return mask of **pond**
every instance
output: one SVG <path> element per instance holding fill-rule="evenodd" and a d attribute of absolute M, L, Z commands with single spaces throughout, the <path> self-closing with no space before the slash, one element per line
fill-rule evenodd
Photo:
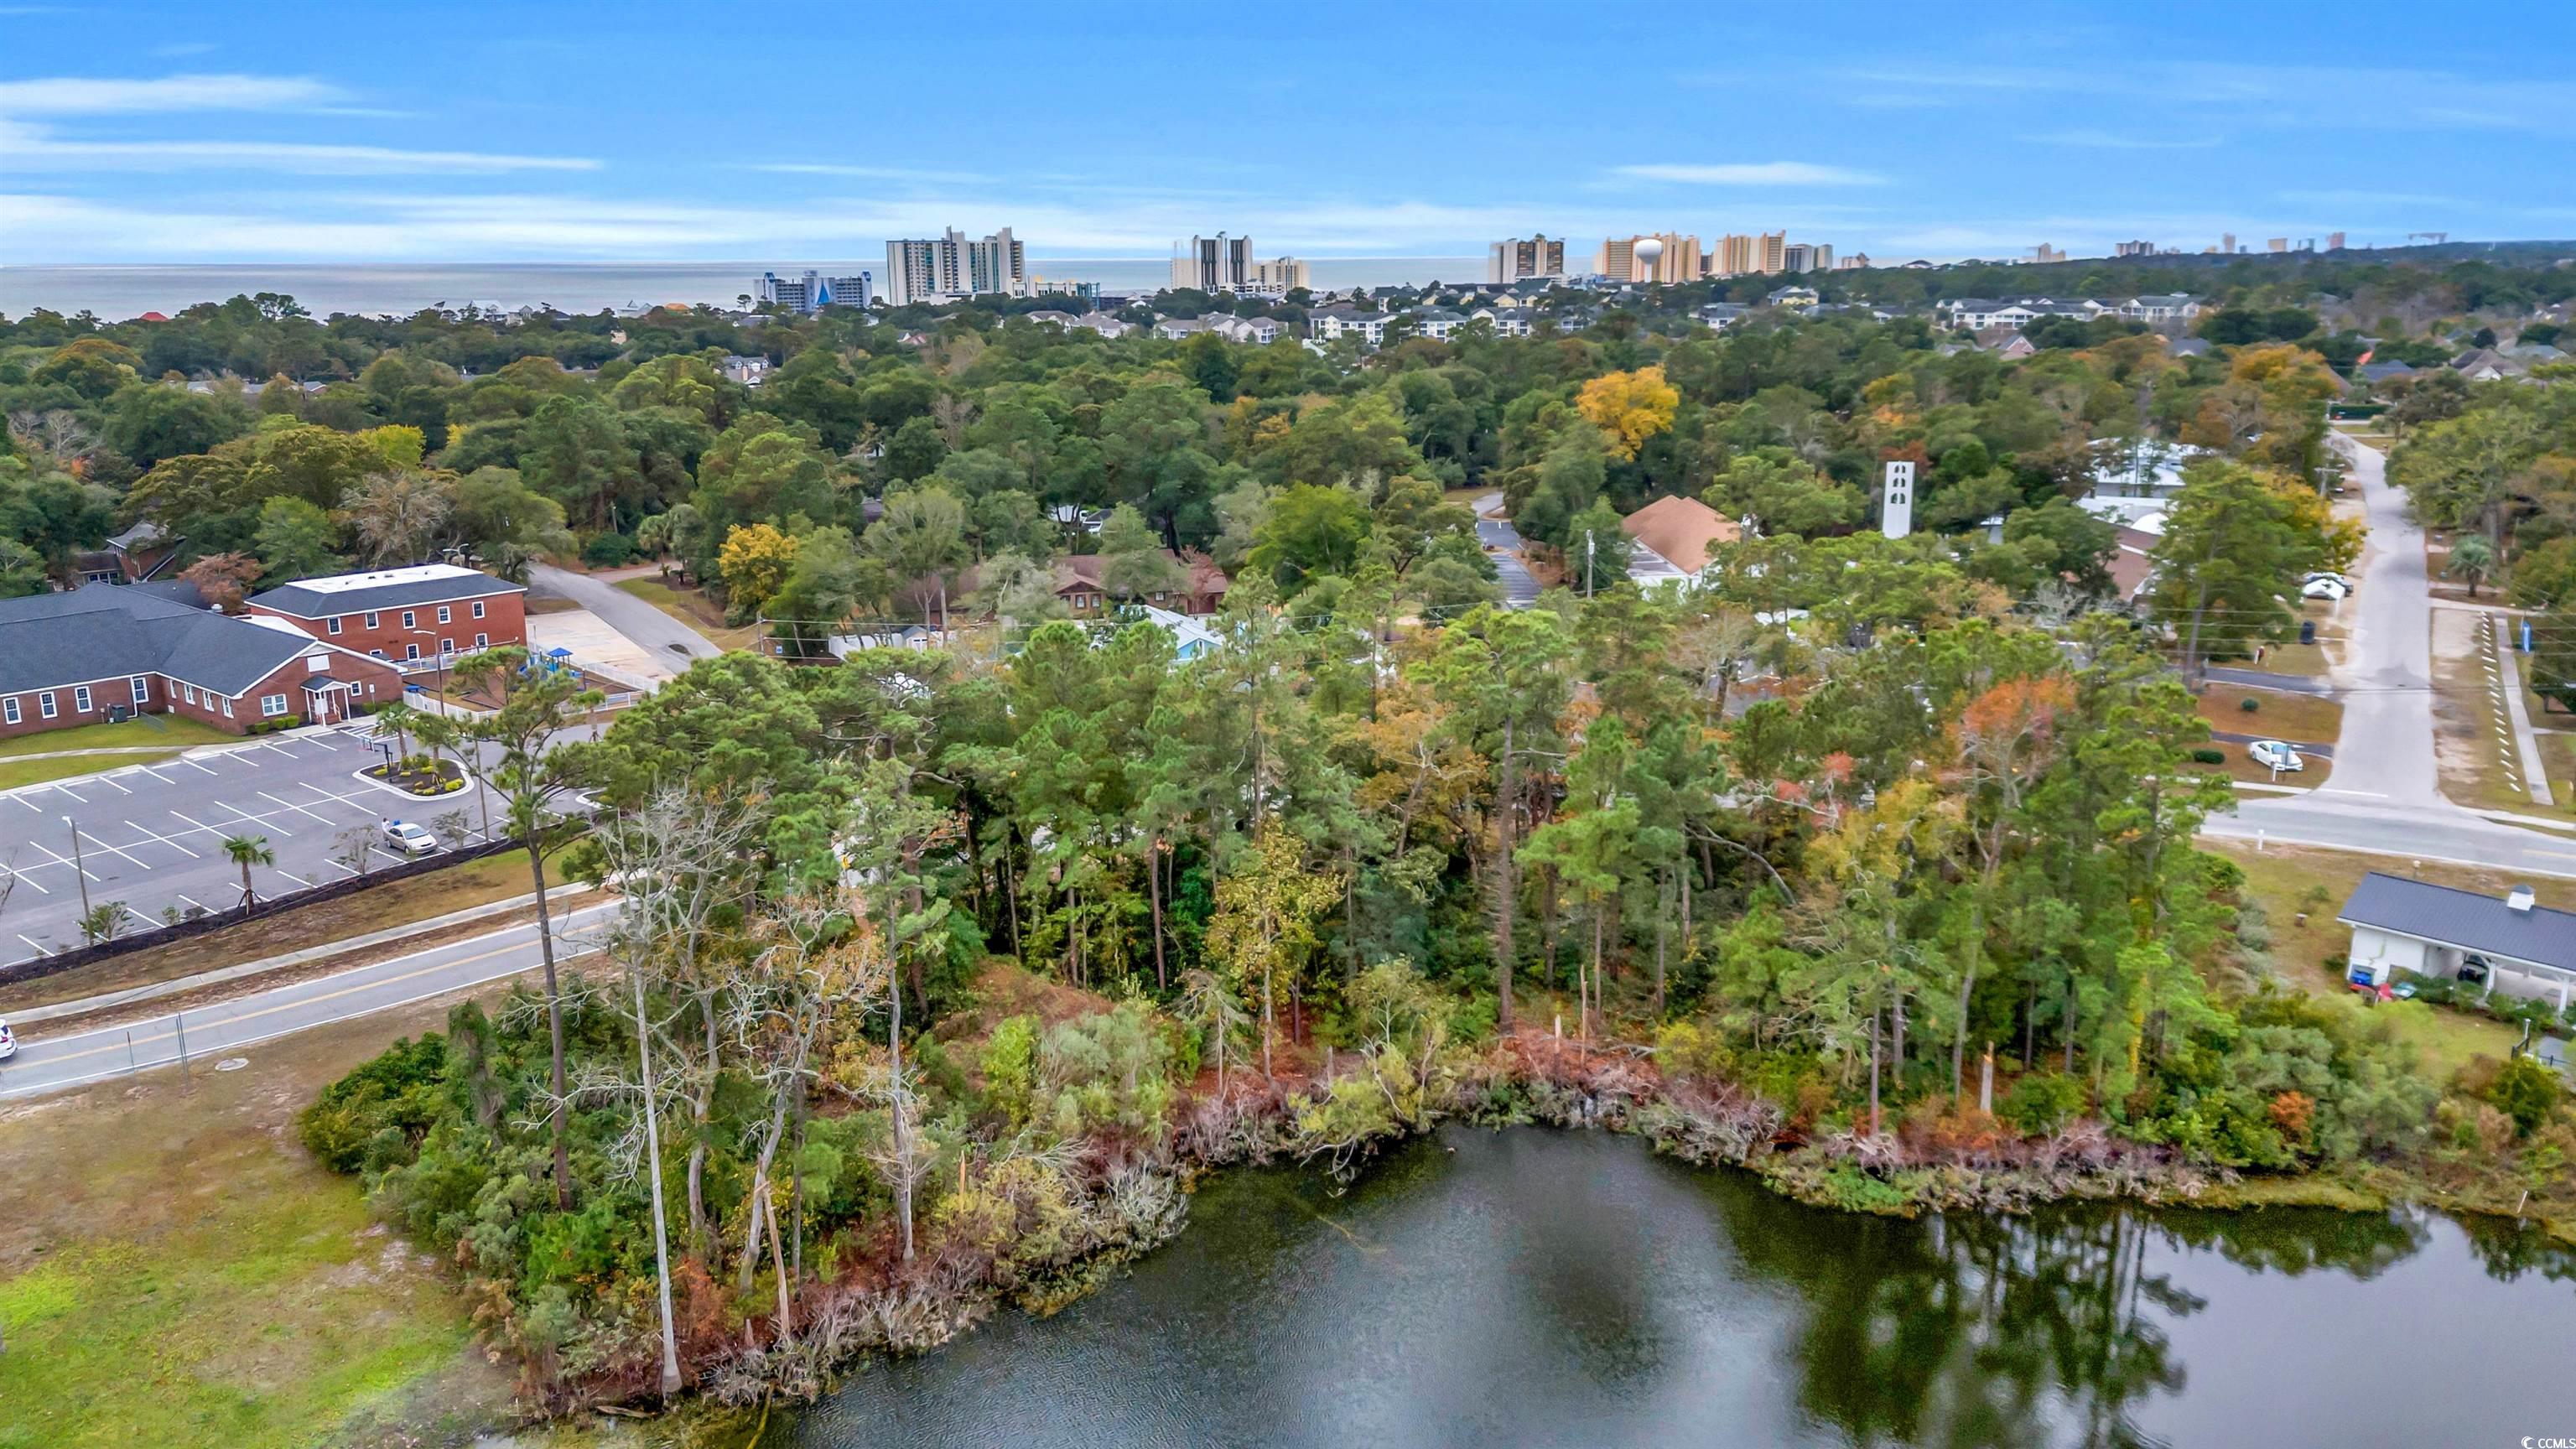
<path fill-rule="evenodd" d="M 2576 1258 L 2529 1231 L 2412 1213 L 2150 1211 L 2092 1206 L 1900 1222 L 1805 1208 L 1774 1196 L 1744 1173 L 1691 1169 L 1609 1133 L 1451 1128 L 1392 1153 L 1341 1194 L 1317 1172 L 1232 1171 L 1203 1186 L 1183 1235 L 1101 1291 L 1047 1320 L 1006 1309 L 981 1329 L 928 1356 L 871 1364 L 766 1441 L 777 1446 L 1414 1445 L 2520 1445 L 2526 1435 L 2576 1440 Z"/>

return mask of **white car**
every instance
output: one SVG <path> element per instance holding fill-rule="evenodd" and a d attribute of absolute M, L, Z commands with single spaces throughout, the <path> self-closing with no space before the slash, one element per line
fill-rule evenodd
<path fill-rule="evenodd" d="M 2301 594 L 2306 599 L 2338 602 L 2347 597 L 2352 591 L 2348 583 L 2335 576 L 2323 576 L 2311 580 L 2302 585 Z"/>
<path fill-rule="evenodd" d="M 418 824 L 399 820 L 387 820 L 381 824 L 381 835 L 390 848 L 407 855 L 423 855 L 435 852 L 440 847 L 432 833 Z"/>
<path fill-rule="evenodd" d="M 12 1032 L 5 1021 L 0 1021 L 0 1061 L 8 1060 L 16 1055 L 17 1047 Z"/>
<path fill-rule="evenodd" d="M 2351 577 L 2332 571 L 2314 571 L 2303 576 L 2303 584 L 2316 582 L 2320 580 L 2330 580 L 2350 592 L 2357 591 L 2357 581 Z"/>
<path fill-rule="evenodd" d="M 2304 759 L 2287 743 L 2276 740 L 2262 740 L 2249 745 L 2247 750 L 2248 758 L 2257 765 L 2279 772 L 2298 772 L 2304 769 Z"/>

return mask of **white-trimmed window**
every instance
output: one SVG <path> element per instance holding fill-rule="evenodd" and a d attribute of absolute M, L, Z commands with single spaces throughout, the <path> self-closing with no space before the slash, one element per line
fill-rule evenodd
<path fill-rule="evenodd" d="M 79 685 L 74 687 L 74 701 L 76 713 L 89 713 L 93 708 L 92 691 L 88 685 Z"/>
<path fill-rule="evenodd" d="M 317 654 L 307 657 L 308 674 L 323 673 L 328 669 L 329 659 L 326 655 Z"/>
<path fill-rule="evenodd" d="M 264 717 L 282 716 L 288 712 L 288 696 L 283 694 L 261 696 L 261 712 Z"/>
<path fill-rule="evenodd" d="M 11 725 L 20 724 L 22 717 L 21 708 L 17 697 L 9 696 L 0 700 L 0 723 Z"/>
<path fill-rule="evenodd" d="M 38 695 L 40 717 L 49 720 L 55 718 L 57 714 L 56 694 L 47 690 Z"/>
<path fill-rule="evenodd" d="M 371 657 L 382 660 L 388 657 L 382 649 L 370 649 L 369 653 Z"/>
<path fill-rule="evenodd" d="M 488 648 L 488 637 L 487 633 L 477 632 L 474 637 L 474 647 L 478 650 Z"/>
<path fill-rule="evenodd" d="M 416 628 L 417 620 L 416 610 L 404 610 L 401 614 L 401 622 L 404 628 Z"/>
<path fill-rule="evenodd" d="M 139 707 L 148 703 L 149 693 L 149 677 L 139 674 L 130 677 L 129 683 L 133 703 Z"/>
<path fill-rule="evenodd" d="M 183 681 L 179 687 L 181 697 L 184 702 L 190 705 L 197 704 L 197 693 L 194 686 Z"/>
<path fill-rule="evenodd" d="M 478 619 L 486 618 L 486 606 L 485 601 L 478 599 L 471 602 L 471 617 Z"/>
<path fill-rule="evenodd" d="M 437 610 L 437 623 L 446 624 L 452 622 L 452 610 L 450 605 L 438 605 Z"/>
<path fill-rule="evenodd" d="M 329 616 L 326 621 L 327 633 L 334 636 L 340 635 L 343 631 L 343 616 Z"/>
<path fill-rule="evenodd" d="M 371 631 L 380 628 L 380 614 L 376 611 L 367 611 L 364 616 L 364 627 Z"/>
<path fill-rule="evenodd" d="M 228 719 L 234 715 L 232 698 L 224 695 L 219 701 L 221 714 Z"/>
<path fill-rule="evenodd" d="M 406 661 L 416 661 L 420 659 L 420 647 L 417 643 L 405 644 L 406 651 L 405 656 Z"/>

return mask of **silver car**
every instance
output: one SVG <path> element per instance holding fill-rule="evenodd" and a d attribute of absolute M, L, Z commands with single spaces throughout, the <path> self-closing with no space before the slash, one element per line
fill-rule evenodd
<path fill-rule="evenodd" d="M 4 1020 L 0 1020 L 0 1061 L 6 1061 L 16 1055 L 17 1047 L 12 1032 Z"/>

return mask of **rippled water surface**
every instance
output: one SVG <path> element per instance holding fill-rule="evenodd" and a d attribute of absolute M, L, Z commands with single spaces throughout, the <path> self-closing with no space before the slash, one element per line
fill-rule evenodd
<path fill-rule="evenodd" d="M 1010 1312 L 933 1355 L 870 1366 L 801 1419 L 773 1424 L 769 1444 L 841 1449 L 863 1446 L 1702 1444 L 2520 1445 L 2524 1435 L 2576 1437 L 2576 1259 L 2528 1234 L 2416 1215 L 2155 1213 L 2098 1208 L 1904 1222 L 1821 1212 L 1779 1200 L 1740 1174 L 1690 1170 L 1607 1133 L 1449 1131 L 1396 1152 L 1341 1196 L 1317 1174 L 1280 1170 L 1224 1174 L 1199 1192 L 1184 1235 L 1102 1291 L 1045 1321 Z"/>

